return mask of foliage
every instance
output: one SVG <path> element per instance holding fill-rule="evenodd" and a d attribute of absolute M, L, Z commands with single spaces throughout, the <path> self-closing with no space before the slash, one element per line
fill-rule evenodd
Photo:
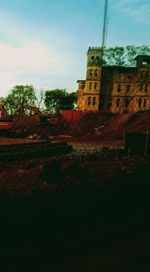
<path fill-rule="evenodd" d="M 62 110 L 66 110 L 73 109 L 76 102 L 77 96 L 76 98 L 76 93 L 69 93 L 64 89 L 57 89 L 53 90 L 49 90 L 45 92 L 45 100 L 44 98 L 45 105 L 48 111 L 53 113 L 57 113 L 57 114 L 61 112 Z"/>
<path fill-rule="evenodd" d="M 59 113 L 63 110 L 69 110 L 74 108 L 76 103 L 77 98 L 77 94 L 75 92 L 71 93 L 68 93 L 65 89 L 61 89 L 49 90 L 45 92 L 41 90 L 36 97 L 34 87 L 30 85 L 23 86 L 25 85 L 16 85 L 11 91 L 6 98 L 2 97 L 0 99 L 0 107 L 4 109 L 6 109 L 5 110 L 7 114 L 24 116 L 25 115 L 30 115 L 36 112 L 40 112 L 40 108 L 43 112 L 46 111 L 54 113 Z"/>
<path fill-rule="evenodd" d="M 120 66 L 135 66 L 135 63 L 134 58 L 138 55 L 150 55 L 150 47 L 145 45 L 141 46 L 127 45 L 129 46 L 123 47 L 117 47 L 105 48 L 104 53 L 104 61 L 105 65 L 109 65 L 111 66 L 115 65 Z"/>
<path fill-rule="evenodd" d="M 37 99 L 36 104 L 37 106 L 40 110 L 44 110 L 44 91 L 42 88 L 38 94 L 37 92 Z"/>
<path fill-rule="evenodd" d="M 5 99 L 5 107 L 7 111 L 7 113 L 17 115 L 24 115 L 26 111 L 29 111 L 25 108 L 28 106 L 35 106 L 36 100 L 37 100 L 33 86 L 29 85 L 16 85 L 11 91 Z"/>

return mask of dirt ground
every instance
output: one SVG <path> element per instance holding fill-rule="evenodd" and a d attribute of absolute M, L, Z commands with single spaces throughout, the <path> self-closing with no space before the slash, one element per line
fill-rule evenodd
<path fill-rule="evenodd" d="M 149 112 L 134 115 L 118 116 L 104 114 L 105 118 L 99 115 L 95 116 L 85 117 L 78 124 L 62 127 L 58 132 L 55 127 L 55 135 L 50 132 L 53 127 L 43 130 L 40 140 L 46 140 L 49 136 L 56 140 L 67 141 L 72 144 L 80 151 L 57 157 L 36 159 L 32 160 L 0 161 L 0 208 L 1 236 L 0 253 L 4 263 L 5 271 L 25 271 L 48 272 L 79 271 L 83 272 L 130 271 L 150 271 L 150 240 L 149 209 L 150 203 L 149 198 L 150 184 L 149 186 L 150 174 L 149 169 L 150 159 L 142 157 L 129 157 L 121 151 L 111 152 L 106 146 L 123 147 L 123 136 L 125 131 L 145 131 L 149 129 Z M 4 137 L 0 139 L 2 144 L 30 142 L 26 135 L 22 135 L 22 125 L 18 124 L 17 133 L 23 137 L 18 139 Z M 91 146 L 97 148 L 101 146 L 105 147 L 103 151 L 93 153 L 86 150 L 79 150 Z M 33 126 L 31 132 L 31 124 L 29 128 L 29 134 L 37 133 L 41 128 L 36 132 Z"/>
<path fill-rule="evenodd" d="M 6 271 L 61 271 L 89 271 L 93 272 L 104 271 L 149 271 L 150 267 L 149 257 L 150 253 L 150 238 L 148 214 L 149 214 L 149 180 L 150 176 L 149 171 L 150 158 L 132 157 L 127 157 L 121 154 L 120 156 L 105 152 L 92 154 L 70 154 L 59 157 L 36 159 L 28 161 L 21 160 L 16 162 L 12 161 L 0 163 L 0 207 L 1 229 L 2 236 L 0 248 L 5 265 Z M 8 255 L 10 262 L 7 262 Z"/>
<path fill-rule="evenodd" d="M 5 133 L 1 136 L 12 138 L 20 138 L 24 139 L 28 138 L 33 139 L 48 139 L 59 138 L 67 140 L 74 142 L 89 143 L 94 143 L 114 145 L 124 145 L 124 137 L 126 132 L 145 132 L 149 131 L 150 125 L 150 110 L 145 112 L 140 112 L 133 114 L 129 113 L 123 114 L 113 114 L 105 112 L 94 112 L 88 113 L 81 118 L 81 120 L 75 123 L 67 123 L 62 120 L 56 124 L 46 123 L 41 123 L 38 119 L 33 117 L 19 118 L 14 120 L 13 129 Z M 0 132 L 2 135 L 2 130 Z"/>

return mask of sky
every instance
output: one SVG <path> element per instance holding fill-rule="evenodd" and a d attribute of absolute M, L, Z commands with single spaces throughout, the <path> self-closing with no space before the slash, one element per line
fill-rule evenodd
<path fill-rule="evenodd" d="M 1 20 L 0 27 L 0 96 L 6 96 L 14 86 L 20 84 L 24 85 L 29 84 L 33 85 L 37 91 L 43 90 L 48 90 L 58 88 L 65 89 L 70 92 L 77 90 L 77 79 L 85 79 L 86 67 L 86 54 L 89 46 L 101 46 L 103 24 L 104 0 L 0 0 L 0 16 Z M 131 44 L 138 45 L 150 45 L 150 36 L 149 32 L 150 26 L 150 0 L 109 0 L 107 43 L 107 47 L 114 46 L 125 46 Z"/>

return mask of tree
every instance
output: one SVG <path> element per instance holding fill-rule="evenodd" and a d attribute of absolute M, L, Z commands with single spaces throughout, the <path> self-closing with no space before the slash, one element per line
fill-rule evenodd
<path fill-rule="evenodd" d="M 59 114 L 62 110 L 68 110 L 73 109 L 77 98 L 76 93 L 69 93 L 64 89 L 57 89 L 53 90 L 49 90 L 45 92 L 45 100 L 44 98 L 45 105 L 47 110 L 53 113 Z"/>
<path fill-rule="evenodd" d="M 44 91 L 42 88 L 39 93 L 38 91 L 37 93 L 37 97 L 36 104 L 38 109 L 42 111 L 44 111 Z"/>
<path fill-rule="evenodd" d="M 37 99 L 35 93 L 35 91 L 32 85 L 16 85 L 12 90 L 10 94 L 6 97 L 5 102 L 6 108 L 8 113 L 11 114 L 20 115 L 29 114 L 29 108 L 28 110 L 27 106 L 35 106 L 36 101 Z"/>
<path fill-rule="evenodd" d="M 4 97 L 0 97 L 0 118 L 6 115 L 7 114 L 6 107 L 6 102 Z"/>
<path fill-rule="evenodd" d="M 77 98 L 77 93 L 75 92 L 71 92 L 73 93 L 68 94 L 70 93 L 65 93 L 65 95 L 63 99 L 62 100 L 62 110 L 69 110 L 74 109 L 74 108 L 76 104 Z"/>
<path fill-rule="evenodd" d="M 107 65 L 113 66 L 114 65 L 121 66 L 135 66 L 135 63 L 134 58 L 138 55 L 149 55 L 150 53 L 150 47 L 145 45 L 141 46 L 127 45 L 129 46 L 123 47 L 117 47 L 105 48 L 104 53 L 104 63 L 107 67 Z"/>

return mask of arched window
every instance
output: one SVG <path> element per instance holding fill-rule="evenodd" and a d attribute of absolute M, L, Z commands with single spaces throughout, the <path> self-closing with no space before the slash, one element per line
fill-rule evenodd
<path fill-rule="evenodd" d="M 120 99 L 119 97 L 116 101 L 116 107 L 118 108 L 120 104 Z"/>

